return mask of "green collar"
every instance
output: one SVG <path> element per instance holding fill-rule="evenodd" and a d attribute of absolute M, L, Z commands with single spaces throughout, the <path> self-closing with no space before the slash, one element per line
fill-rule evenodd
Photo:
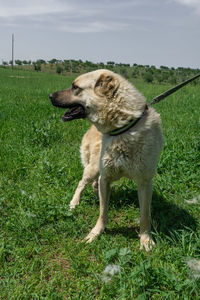
<path fill-rule="evenodd" d="M 135 126 L 140 120 L 141 119 L 146 115 L 148 108 L 147 104 L 145 107 L 145 109 L 140 117 L 135 120 L 132 120 L 127 124 L 120 128 L 118 128 L 112 131 L 107 133 L 108 134 L 111 136 L 116 136 L 121 134 L 127 131 L 131 128 Z"/>

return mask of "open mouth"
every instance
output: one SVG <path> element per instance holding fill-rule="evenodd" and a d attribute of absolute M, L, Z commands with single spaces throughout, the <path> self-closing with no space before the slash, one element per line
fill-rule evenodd
<path fill-rule="evenodd" d="M 86 116 L 85 108 L 82 105 L 78 104 L 75 105 L 68 110 L 62 117 L 62 121 L 65 122 L 70 121 L 76 119 L 83 118 L 87 117 Z"/>

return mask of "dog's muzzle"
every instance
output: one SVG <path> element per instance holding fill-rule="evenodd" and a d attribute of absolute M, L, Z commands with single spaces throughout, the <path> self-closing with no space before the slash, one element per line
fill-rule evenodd
<path fill-rule="evenodd" d="M 69 109 L 62 117 L 62 121 L 65 122 L 70 121 L 76 119 L 84 118 L 86 117 L 86 113 L 85 108 L 82 104 L 78 103 L 69 103 L 71 104 L 61 102 L 57 100 L 56 93 L 54 93 L 49 95 L 49 98 L 52 104 L 53 105 L 60 108 L 69 108 Z"/>

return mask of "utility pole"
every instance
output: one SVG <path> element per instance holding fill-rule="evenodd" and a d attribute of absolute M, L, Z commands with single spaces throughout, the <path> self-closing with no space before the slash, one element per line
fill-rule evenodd
<path fill-rule="evenodd" d="M 12 34 L 12 70 L 14 66 L 14 34 Z"/>
<path fill-rule="evenodd" d="M 70 76 L 72 76 L 72 61 L 71 60 L 69 61 L 70 67 Z"/>

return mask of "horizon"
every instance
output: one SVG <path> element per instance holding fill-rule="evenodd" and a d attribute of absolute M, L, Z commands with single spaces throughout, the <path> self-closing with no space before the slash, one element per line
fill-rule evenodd
<path fill-rule="evenodd" d="M 114 66 L 120 66 L 120 65 L 132 68 L 137 66 L 141 66 L 145 68 L 149 68 L 154 67 L 157 69 L 162 69 L 162 67 L 165 67 L 169 69 L 183 69 L 200 70 L 200 68 L 196 68 L 180 66 L 175 67 L 173 66 L 161 65 L 159 66 L 148 64 L 143 65 L 136 62 L 130 63 L 118 62 L 120 63 L 113 61 L 99 62 L 95 62 L 86 60 L 84 61 L 80 59 L 63 59 L 55 58 L 55 57 L 48 60 L 46 60 L 43 58 L 39 58 L 37 59 L 32 61 L 31 59 L 20 59 L 18 58 L 14 59 L 14 66 L 20 66 L 15 62 L 18 60 L 22 62 L 22 65 L 26 66 L 25 65 L 27 64 L 23 64 L 23 61 L 30 62 L 29 66 L 30 65 L 37 64 L 38 61 L 43 60 L 45 61 L 45 64 L 50 64 L 50 61 L 54 59 L 55 59 L 58 61 L 54 64 L 61 64 L 65 62 L 66 61 L 76 61 L 76 62 L 80 61 L 84 64 L 86 64 L 88 62 L 90 63 L 99 65 L 103 63 L 105 65 L 103 66 L 108 66 L 109 64 L 107 63 L 112 62 L 114 63 Z M 3 66 L 3 62 L 4 62 L 8 63 L 8 66 L 11 66 L 11 59 L 8 61 L 2 59 L 1 63 L 0 65 Z"/>

